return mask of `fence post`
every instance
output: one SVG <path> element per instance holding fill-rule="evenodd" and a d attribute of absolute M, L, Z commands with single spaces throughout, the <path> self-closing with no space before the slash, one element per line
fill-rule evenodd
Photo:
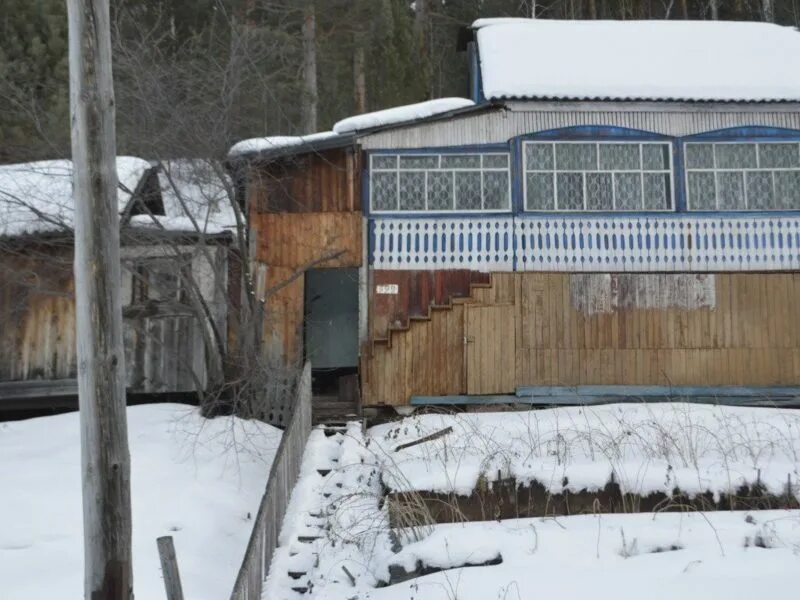
<path fill-rule="evenodd" d="M 175 550 L 172 536 L 157 537 L 157 545 L 162 569 L 167 600 L 183 600 L 183 595 L 178 568 Z"/>

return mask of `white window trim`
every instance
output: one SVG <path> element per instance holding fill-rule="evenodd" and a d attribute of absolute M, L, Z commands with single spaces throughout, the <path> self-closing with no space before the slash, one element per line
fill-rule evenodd
<path fill-rule="evenodd" d="M 521 155 L 523 195 L 522 200 L 523 213 L 550 213 L 573 214 L 588 213 L 592 214 L 605 213 L 635 213 L 670 214 L 676 212 L 676 199 L 673 146 L 669 141 L 637 140 L 622 140 L 611 139 L 607 140 L 527 140 L 523 142 Z M 557 173 L 603 173 L 612 175 L 612 202 L 616 205 L 616 187 L 614 174 L 630 173 L 643 175 L 648 174 L 668 174 L 670 183 L 670 202 L 671 208 L 657 209 L 650 209 L 642 207 L 637 209 L 592 209 L 586 208 L 586 178 L 583 178 L 584 190 L 583 199 L 584 209 L 561 209 L 554 207 L 558 200 Z M 648 169 L 630 170 L 581 169 L 571 170 L 558 170 L 555 164 L 553 170 L 531 170 L 527 169 L 526 150 L 527 146 L 535 144 L 549 144 L 553 146 L 553 156 L 555 162 L 555 144 L 595 144 L 597 147 L 599 167 L 599 145 L 618 145 L 622 144 L 639 145 L 640 163 L 643 164 L 642 145 L 654 145 L 667 146 L 669 154 L 668 161 L 668 168 L 657 170 Z M 527 204 L 527 177 L 528 173 L 542 173 L 554 175 L 553 192 L 554 208 L 542 209 L 528 209 Z M 642 176 L 642 202 L 644 202 L 644 180 Z"/>
<path fill-rule="evenodd" d="M 512 204 L 513 182 L 511 170 L 512 157 L 510 152 L 497 151 L 481 152 L 471 152 L 410 153 L 403 152 L 374 154 L 370 154 L 369 183 L 369 195 L 368 199 L 370 214 L 379 215 L 431 215 L 503 213 L 512 213 Z M 383 209 L 377 210 L 373 208 L 372 198 L 373 180 L 374 173 L 397 173 L 397 198 L 399 204 L 400 190 L 400 172 L 420 172 L 425 173 L 425 201 L 427 206 L 428 172 L 453 172 L 451 208 L 445 209 L 431 209 L 403 210 L 398 208 L 390 210 Z M 455 207 L 455 197 L 456 193 L 455 176 L 457 172 L 479 173 L 481 178 L 481 204 L 485 201 L 483 191 L 484 173 L 489 172 L 507 173 L 508 178 L 507 207 L 501 208 L 461 209 Z M 441 167 L 441 157 L 464 157 L 466 156 L 479 156 L 481 160 L 481 167 Z M 437 157 L 437 167 L 400 167 L 400 157 Z M 507 160 L 507 167 L 483 167 L 483 156 L 504 156 Z M 397 166 L 393 168 L 374 168 L 374 159 L 388 156 L 397 157 Z"/>
<path fill-rule="evenodd" d="M 692 145 L 717 145 L 748 144 L 756 146 L 756 161 L 760 164 L 760 144 L 778 144 L 793 145 L 797 147 L 800 154 L 800 141 L 782 140 L 766 141 L 730 140 L 722 141 L 700 141 L 684 143 L 684 169 L 686 184 L 686 212 L 773 212 L 788 212 L 800 210 L 800 205 L 795 208 L 749 208 L 746 180 L 746 172 L 771 172 L 773 195 L 775 190 L 775 172 L 800 172 L 800 167 L 750 167 L 737 169 L 716 167 L 716 153 L 712 151 L 712 158 L 715 166 L 711 168 L 689 168 L 688 163 L 688 153 L 686 147 Z M 719 208 L 719 193 L 720 189 L 718 175 L 725 172 L 732 173 L 742 173 L 744 182 L 743 192 L 746 208 Z M 693 208 L 689 185 L 689 175 L 693 172 L 713 173 L 715 186 L 715 205 L 714 209 L 704 208 Z"/>

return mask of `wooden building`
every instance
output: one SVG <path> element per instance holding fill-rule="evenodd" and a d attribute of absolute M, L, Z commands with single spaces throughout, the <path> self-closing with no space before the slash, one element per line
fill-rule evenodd
<path fill-rule="evenodd" d="M 120 186 L 118 196 L 121 227 L 122 291 L 126 366 L 129 395 L 168 394 L 192 395 L 208 386 L 208 353 L 203 328 L 212 326 L 227 337 L 231 324 L 229 290 L 241 289 L 234 281 L 239 274 L 230 223 L 221 198 L 213 198 L 208 181 L 201 182 L 202 165 L 179 161 L 157 166 L 135 157 L 120 157 L 116 160 Z M 66 160 L 0 166 L 0 409 L 22 409 L 54 405 L 73 406 L 77 392 L 74 301 L 71 162 Z M 204 302 L 210 316 L 205 319 L 191 299 L 193 294 Z"/>
<path fill-rule="evenodd" d="M 770 24 L 706 22 L 570 22 L 484 19 L 473 26 L 467 54 L 471 69 L 472 99 L 444 99 L 345 119 L 330 133 L 289 140 L 268 138 L 233 148 L 247 187 L 254 251 L 264 291 L 296 277 L 265 300 L 273 315 L 265 323 L 276 353 L 290 360 L 321 355 L 323 367 L 340 368 L 330 355 L 357 338 L 361 389 L 364 406 L 516 401 L 556 402 L 608 397 L 685 395 L 795 401 L 800 394 L 800 75 L 800 32 Z M 297 276 L 308 268 L 352 269 L 352 285 L 313 293 L 356 297 L 347 319 L 315 312 L 309 290 L 316 276 Z"/>

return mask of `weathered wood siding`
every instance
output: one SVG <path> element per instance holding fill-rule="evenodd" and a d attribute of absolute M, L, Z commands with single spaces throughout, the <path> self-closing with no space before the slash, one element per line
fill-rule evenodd
<path fill-rule="evenodd" d="M 362 222 L 360 180 L 358 174 L 359 154 L 350 148 L 300 156 L 266 165 L 254 165 L 247 176 L 247 195 L 251 226 L 250 235 L 251 251 L 259 295 L 265 302 L 264 331 L 265 351 L 271 358 L 293 363 L 302 359 L 302 330 L 304 303 L 304 270 L 308 268 L 359 267 L 362 263 Z"/>
<path fill-rule="evenodd" d="M 410 395 L 482 394 L 513 393 L 518 385 L 683 385 L 706 386 L 743 385 L 797 385 L 800 381 L 800 319 L 795 318 L 800 297 L 800 273 L 633 274 L 493 273 L 491 287 L 474 289 L 471 299 L 461 301 L 454 311 L 432 312 L 430 321 L 414 322 L 408 332 L 394 332 L 389 345 L 375 345 L 362 362 L 365 404 L 407 404 Z M 483 312 L 477 307 L 494 307 Z"/>
<path fill-rule="evenodd" d="M 760 126 L 800 129 L 800 103 L 776 104 L 648 103 L 564 102 L 519 102 L 510 104 L 510 110 L 491 111 L 383 131 L 361 138 L 359 142 L 365 150 L 389 148 L 416 148 L 494 143 L 504 143 L 513 137 L 529 133 L 576 126 L 612 126 L 636 129 L 672 136 L 683 136 L 733 127 Z"/>
<path fill-rule="evenodd" d="M 134 297 L 137 278 L 131 271 L 132 264 L 150 260 L 168 260 L 177 274 L 180 262 L 190 269 L 221 333 L 225 337 L 228 318 L 228 295 L 227 247 L 207 247 L 207 255 L 194 246 L 124 246 L 121 251 L 123 263 L 121 289 L 127 384 L 131 391 L 149 393 L 194 391 L 206 385 L 206 358 L 200 320 L 188 305 L 176 302 L 160 303 Z M 0 381 L 19 381 L 73 379 L 77 376 L 72 242 L 37 246 L 33 244 L 0 254 Z"/>
<path fill-rule="evenodd" d="M 0 381 L 14 381 L 40 379 L 73 379 L 77 374 L 76 359 L 74 293 L 71 249 L 49 248 L 31 248 L 29 252 L 6 252 L 0 260 Z"/>
<path fill-rule="evenodd" d="M 473 286 L 489 285 L 490 281 L 489 274 L 466 270 L 428 271 L 419 271 L 381 270 L 372 272 L 370 330 L 372 339 L 387 337 L 390 328 L 402 328 L 408 326 L 410 317 L 428 317 L 431 306 L 448 306 L 454 299 L 469 297 Z"/>

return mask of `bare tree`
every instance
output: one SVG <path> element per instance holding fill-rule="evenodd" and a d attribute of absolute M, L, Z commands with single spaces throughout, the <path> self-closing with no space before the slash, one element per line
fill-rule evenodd
<path fill-rule="evenodd" d="M 318 129 L 318 96 L 317 73 L 317 50 L 316 17 L 315 3 L 309 0 L 304 12 L 302 29 L 303 51 L 303 68 L 304 90 L 303 102 L 304 108 L 303 129 L 305 133 L 315 133 Z"/>
<path fill-rule="evenodd" d="M 75 225 L 76 239 L 75 266 L 78 378 L 81 415 L 81 431 L 85 565 L 84 594 L 87 599 L 133 599 L 131 536 L 130 459 L 127 438 L 125 379 L 120 294 L 119 230 L 116 195 L 117 183 L 109 4 L 107 0 L 68 0 L 69 29 L 70 95 L 72 122 L 73 185 L 76 202 Z"/>

